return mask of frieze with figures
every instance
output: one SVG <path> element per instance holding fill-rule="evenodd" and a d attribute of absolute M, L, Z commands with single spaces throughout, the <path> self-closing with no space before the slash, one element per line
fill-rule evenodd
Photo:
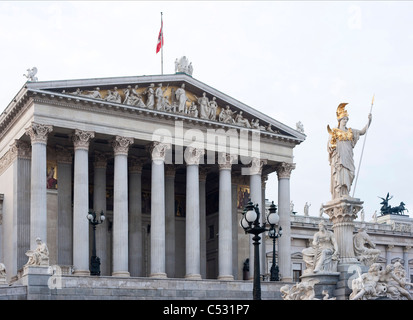
<path fill-rule="evenodd" d="M 281 133 L 268 123 L 266 125 L 260 124 L 260 120 L 255 118 L 251 119 L 247 118 L 241 110 L 233 110 L 229 105 L 219 106 L 215 96 L 209 97 L 205 91 L 200 97 L 184 89 L 186 88 L 184 83 L 179 86 L 174 86 L 152 83 L 146 87 L 133 86 L 129 85 L 125 88 L 114 87 L 111 89 L 101 89 L 99 86 L 91 90 L 83 90 L 79 88 L 75 91 L 69 92 L 63 91 L 62 93 L 111 102 L 147 109 L 181 114 L 186 116 L 230 124 L 252 129 L 274 133 Z"/>

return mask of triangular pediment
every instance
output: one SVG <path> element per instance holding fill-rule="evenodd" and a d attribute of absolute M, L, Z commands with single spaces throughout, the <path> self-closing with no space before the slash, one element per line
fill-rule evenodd
<path fill-rule="evenodd" d="M 242 128 L 259 130 L 263 133 L 285 137 L 292 140 L 297 144 L 302 142 L 306 137 L 303 133 L 293 129 L 201 82 L 185 74 L 177 74 L 171 75 L 128 77 L 56 81 L 34 82 L 27 82 L 27 90 L 40 94 L 46 94 L 71 99 L 89 101 L 94 103 L 107 104 L 142 109 L 152 112 L 170 113 L 180 117 L 221 124 Z"/>

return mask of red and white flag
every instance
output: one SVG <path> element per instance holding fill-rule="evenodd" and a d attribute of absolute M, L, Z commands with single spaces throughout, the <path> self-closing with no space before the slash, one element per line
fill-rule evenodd
<path fill-rule="evenodd" d="M 164 43 L 163 28 L 163 22 L 161 17 L 161 27 L 158 37 L 157 45 L 156 49 L 156 53 L 158 53 L 162 47 Z"/>

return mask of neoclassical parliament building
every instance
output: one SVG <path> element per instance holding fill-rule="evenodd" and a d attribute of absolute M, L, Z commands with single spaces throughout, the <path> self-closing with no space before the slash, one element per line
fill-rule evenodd
<path fill-rule="evenodd" d="M 100 258 L 100 279 L 182 279 L 191 280 L 212 279 L 228 282 L 251 280 L 254 266 L 251 262 L 246 270 L 247 261 L 253 261 L 252 235 L 247 235 L 239 225 L 244 207 L 249 199 L 258 205 L 265 220 L 267 204 L 265 190 L 268 174 L 275 173 L 278 178 L 278 199 L 273 199 L 277 207 L 283 234 L 277 241 L 277 259 L 282 281 L 298 281 L 304 267 L 301 250 L 308 245 L 320 219 L 290 214 L 290 175 L 294 174 L 293 149 L 307 138 L 299 127 L 294 129 L 196 79 L 187 73 L 176 70 L 176 74 L 55 81 L 27 81 L 0 116 L 0 260 L 6 268 L 8 283 L 17 283 L 28 260 L 27 251 L 36 249 L 36 239 L 41 239 L 49 247 L 49 265 L 60 266 L 69 279 L 89 279 L 94 232 L 88 218 L 89 213 L 103 214 L 106 219 L 95 228 L 96 255 Z M 383 259 L 401 258 L 407 268 L 412 262 L 411 244 L 412 240 L 411 219 L 406 218 L 404 230 L 396 230 L 382 218 L 385 227 L 370 227 L 383 246 Z M 273 253 L 272 240 L 263 234 L 260 274 L 268 274 Z"/>

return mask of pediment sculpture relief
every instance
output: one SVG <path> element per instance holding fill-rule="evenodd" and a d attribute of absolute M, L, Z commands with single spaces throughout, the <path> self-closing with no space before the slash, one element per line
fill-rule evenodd
<path fill-rule="evenodd" d="M 281 133 L 277 130 L 272 128 L 271 124 L 263 125 L 259 123 L 260 119 L 247 119 L 241 110 L 232 110 L 229 105 L 223 106 L 219 106 L 214 95 L 210 99 L 204 91 L 201 97 L 199 97 L 185 89 L 184 83 L 179 86 L 170 86 L 167 83 L 166 87 L 161 83 L 156 84 L 152 83 L 145 88 L 139 88 L 138 84 L 133 87 L 129 85 L 125 88 L 102 89 L 98 87 L 91 90 L 83 90 L 79 88 L 76 91 L 70 92 L 63 91 L 62 93 L 128 105 L 152 110 L 163 111 L 185 115 L 191 117 L 231 124 L 253 129 L 275 133 Z"/>

